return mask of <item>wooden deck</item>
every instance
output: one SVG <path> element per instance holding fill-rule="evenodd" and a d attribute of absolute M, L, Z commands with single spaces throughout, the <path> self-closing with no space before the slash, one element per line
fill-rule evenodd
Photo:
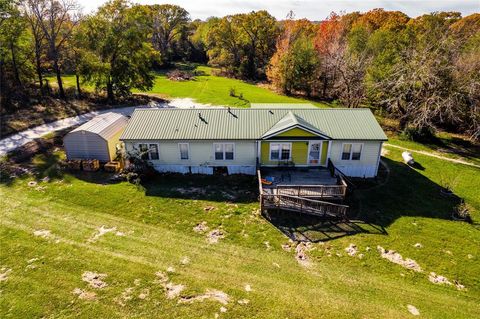
<path fill-rule="evenodd" d="M 307 170 L 291 171 L 282 171 L 272 174 L 272 170 L 267 170 L 267 176 L 273 176 L 275 181 L 270 185 L 266 185 L 262 184 L 262 173 L 259 169 L 257 173 L 259 185 L 261 211 L 273 209 L 293 211 L 308 214 L 325 217 L 333 217 L 346 219 L 348 206 L 337 203 L 345 199 L 347 191 L 347 185 L 341 176 L 335 177 L 331 177 L 329 170 L 320 170 L 312 172 Z M 288 184 L 292 181 L 296 182 L 308 180 L 308 184 Z M 281 178 L 274 177 L 281 174 Z M 324 177 L 319 179 L 318 176 Z M 285 176 L 288 176 L 286 181 Z M 335 202 L 329 202 L 330 200 Z"/>

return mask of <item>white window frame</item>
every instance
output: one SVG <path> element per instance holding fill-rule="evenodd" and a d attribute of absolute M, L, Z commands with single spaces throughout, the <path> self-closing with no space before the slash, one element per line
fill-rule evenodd
<path fill-rule="evenodd" d="M 217 143 L 213 143 L 213 159 L 216 161 L 234 161 L 236 157 L 236 147 L 235 143 L 231 142 L 215 142 Z M 232 145 L 233 149 L 233 158 L 231 159 L 226 159 L 226 145 Z M 222 145 L 222 159 L 216 159 L 215 152 L 216 154 L 216 145 Z"/>
<path fill-rule="evenodd" d="M 363 152 L 364 148 L 364 143 L 343 143 L 342 144 L 340 155 L 340 160 L 345 161 L 361 161 L 362 159 Z M 360 150 L 360 157 L 357 159 L 352 159 L 353 153 L 353 146 L 356 145 L 360 145 L 361 149 Z M 344 145 L 347 145 L 350 144 L 351 146 L 349 157 L 348 159 L 343 159 L 343 155 Z"/>
<path fill-rule="evenodd" d="M 191 160 L 190 159 L 190 150 L 189 143 L 178 143 L 179 159 L 183 161 Z M 181 149 L 181 145 L 187 145 L 187 157 L 186 159 L 182 159 Z"/>
<path fill-rule="evenodd" d="M 270 142 L 269 145 L 269 161 L 290 161 L 292 158 L 292 143 L 290 142 Z M 272 145 L 279 145 L 279 159 L 272 159 L 271 156 L 272 153 L 271 150 Z M 289 158 L 287 159 L 281 159 L 282 144 L 283 145 L 289 145 Z"/>
<path fill-rule="evenodd" d="M 160 160 L 160 148 L 158 143 L 154 143 L 144 142 L 142 143 L 138 143 L 137 146 L 139 151 L 141 151 L 141 146 L 139 145 L 147 145 L 147 146 L 148 152 L 147 150 L 148 159 L 146 160 Z M 157 149 L 157 151 L 158 159 L 151 159 L 151 155 L 149 150 L 151 145 L 156 145 Z"/>

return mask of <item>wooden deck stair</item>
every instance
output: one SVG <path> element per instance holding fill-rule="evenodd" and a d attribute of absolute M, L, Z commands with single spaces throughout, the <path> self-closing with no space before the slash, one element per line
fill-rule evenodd
<path fill-rule="evenodd" d="M 323 217 L 329 217 L 346 219 L 348 206 L 325 200 L 340 201 L 346 197 L 346 190 L 347 186 L 344 181 L 339 185 L 277 185 L 273 187 L 263 187 L 261 180 L 262 179 L 260 169 L 257 173 L 258 177 L 260 196 L 260 207 L 261 211 L 274 209 L 291 211 Z"/>
<path fill-rule="evenodd" d="M 282 195 L 261 195 L 261 206 L 264 209 L 277 209 L 286 210 L 324 217 L 346 218 L 346 214 L 348 206 L 339 204 L 305 198 L 296 196 Z"/>

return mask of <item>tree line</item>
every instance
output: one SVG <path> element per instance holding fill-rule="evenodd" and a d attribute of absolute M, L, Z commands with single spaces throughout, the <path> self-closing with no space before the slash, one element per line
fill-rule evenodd
<path fill-rule="evenodd" d="M 132 89 L 147 90 L 153 86 L 156 70 L 170 66 L 175 60 L 208 63 L 224 75 L 251 81 L 268 81 L 275 90 L 291 95 L 303 95 L 310 98 L 332 101 L 347 107 L 371 107 L 381 114 L 397 119 L 402 130 L 418 136 L 431 133 L 434 128 L 440 127 L 468 134 L 477 141 L 480 136 L 480 13 L 464 17 L 455 12 L 439 12 L 411 18 L 400 12 L 377 9 L 365 13 L 333 14 L 323 21 L 314 22 L 303 19 L 297 20 L 292 13 L 285 19 L 278 22 L 267 10 L 192 21 L 188 12 L 177 5 L 137 5 L 125 0 L 110 0 L 91 15 L 82 15 L 78 2 L 74 0 L 0 0 L 0 100 L 2 107 L 10 110 L 27 105 L 32 96 L 39 97 L 54 94 L 63 99 L 73 94 L 82 97 L 82 83 L 90 83 L 111 102 L 131 94 Z M 62 74 L 75 74 L 75 92 L 68 92 L 62 81 Z M 46 74 L 54 74 L 59 87 L 53 90 L 46 79 Z"/>

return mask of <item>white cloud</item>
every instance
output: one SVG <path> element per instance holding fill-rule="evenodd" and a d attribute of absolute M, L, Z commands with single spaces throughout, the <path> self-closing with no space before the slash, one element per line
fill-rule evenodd
<path fill-rule="evenodd" d="M 313 20 L 321 20 L 327 17 L 333 11 L 340 12 L 367 11 L 376 8 L 383 8 L 387 10 L 396 10 L 401 11 L 410 16 L 415 17 L 427 13 L 438 11 L 460 11 L 464 16 L 476 12 L 480 12 L 480 0 L 361 0 L 255 0 L 169 0 L 165 1 L 157 0 L 133 0 L 133 2 L 145 4 L 164 3 L 176 4 L 181 6 L 187 10 L 191 15 L 192 19 L 204 19 L 211 16 L 222 16 L 230 14 L 248 12 L 254 10 L 267 10 L 278 19 L 284 19 L 289 11 L 293 10 L 297 18 L 307 18 Z M 106 2 L 106 0 L 80 0 L 85 12 L 89 12 Z"/>

